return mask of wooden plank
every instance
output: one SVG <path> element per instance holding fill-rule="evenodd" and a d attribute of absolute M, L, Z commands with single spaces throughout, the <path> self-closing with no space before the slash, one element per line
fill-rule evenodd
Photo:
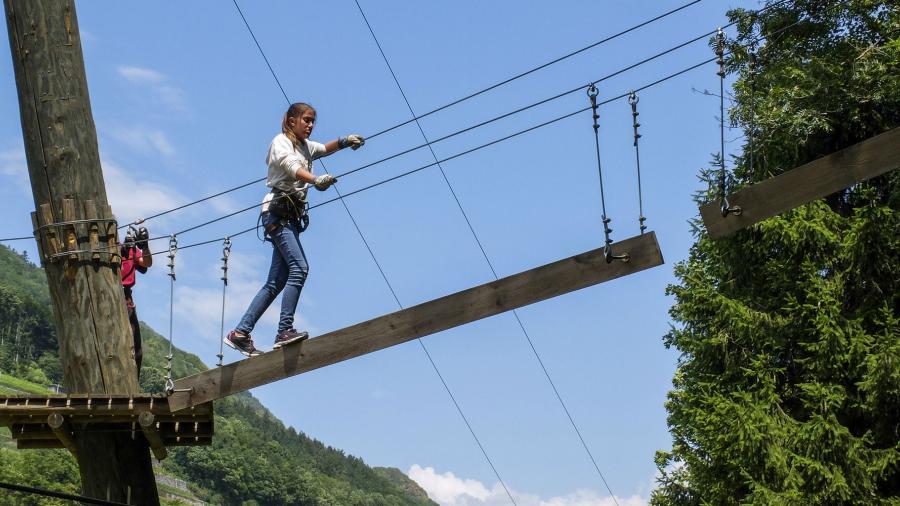
<path fill-rule="evenodd" d="M 156 421 L 168 423 L 183 422 L 212 423 L 213 417 L 213 408 L 212 403 L 199 404 L 187 410 L 183 410 L 173 413 L 168 404 L 168 398 L 161 394 L 115 395 L 64 394 L 60 395 L 34 395 L 0 396 L 0 426 L 9 426 L 25 424 L 44 424 L 49 413 L 58 413 L 65 416 L 70 424 L 136 423 L 140 412 L 147 411 L 154 415 Z"/>
<path fill-rule="evenodd" d="M 615 261 L 607 265 L 601 248 L 517 274 L 329 333 L 317 338 L 291 345 L 254 357 L 177 380 L 175 390 L 191 390 L 173 393 L 169 399 L 169 407 L 175 411 L 329 365 L 527 305 L 663 264 L 663 259 L 654 233 L 650 232 L 614 244 L 616 254 L 627 252 L 632 260 L 628 262 Z"/>
<path fill-rule="evenodd" d="M 58 413 L 51 413 L 47 419 L 47 424 L 58 439 L 71 453 L 77 460 L 78 456 L 77 446 L 73 437 L 70 425 L 67 422 L 63 416 Z"/>
<path fill-rule="evenodd" d="M 155 419 L 152 413 L 145 411 L 140 413 L 138 418 L 140 427 L 146 438 L 154 455 L 159 461 L 164 460 L 167 456 L 167 451 L 158 431 L 157 430 Z"/>
<path fill-rule="evenodd" d="M 842 150 L 813 161 L 787 172 L 742 189 L 727 197 L 731 206 L 739 206 L 742 210 L 740 215 L 730 214 L 726 217 L 722 217 L 718 201 L 701 205 L 700 211 L 710 237 L 714 239 L 724 237 L 758 222 L 802 205 L 827 196 L 858 183 L 900 167 L 900 128 L 895 128 Z"/>

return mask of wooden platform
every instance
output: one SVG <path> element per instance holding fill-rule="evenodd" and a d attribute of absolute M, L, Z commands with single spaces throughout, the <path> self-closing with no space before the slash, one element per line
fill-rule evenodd
<path fill-rule="evenodd" d="M 79 435 L 86 432 L 99 431 L 106 432 L 119 431 L 145 435 L 155 456 L 161 460 L 167 455 L 166 446 L 195 446 L 211 444 L 214 428 L 212 403 L 200 404 L 189 409 L 172 412 L 166 395 L 158 394 L 118 395 L 88 394 L 69 394 L 65 395 L 36 395 L 0 396 L 0 426 L 9 427 L 19 449 L 50 448 L 67 448 L 76 455 Z"/>
<path fill-rule="evenodd" d="M 655 234 L 649 232 L 614 244 L 615 254 L 628 253 L 631 261 L 605 262 L 603 249 L 597 249 L 411 307 L 311 339 L 175 381 L 176 392 L 169 398 L 169 406 L 176 411 L 359 356 L 570 292 L 663 264 L 663 260 Z"/>
<path fill-rule="evenodd" d="M 724 218 L 721 214 L 718 201 L 702 205 L 699 210 L 711 239 L 718 239 L 763 220 L 842 190 L 856 184 L 900 167 L 900 128 L 896 128 L 834 153 L 774 177 L 744 188 L 728 196 L 729 205 L 741 207 L 741 215 L 730 214 Z"/>

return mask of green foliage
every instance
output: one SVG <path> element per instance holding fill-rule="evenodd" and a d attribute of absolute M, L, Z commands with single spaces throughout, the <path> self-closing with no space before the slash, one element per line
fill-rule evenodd
<path fill-rule="evenodd" d="M 17 254 L 7 247 L 0 245 L 0 371 L 13 372 L 24 363 L 30 362 L 44 354 L 57 355 L 58 345 L 52 319 L 49 295 L 44 274 L 24 257 Z"/>
<path fill-rule="evenodd" d="M 45 386 L 51 384 L 46 374 L 39 367 L 36 363 L 29 365 L 26 370 L 25 379 L 26 380 L 32 383 Z"/>
<path fill-rule="evenodd" d="M 4 387 L 11 391 L 9 393 L 25 393 L 43 395 L 48 394 L 48 389 L 42 385 L 33 383 L 25 379 L 20 378 L 4 373 L 0 373 L 0 387 Z"/>
<path fill-rule="evenodd" d="M 434 505 L 426 496 L 408 493 L 416 486 L 407 477 L 405 485 L 376 473 L 360 459 L 345 454 L 286 427 L 249 395 L 229 397 L 216 402 L 216 434 L 212 447 L 174 448 L 167 464 L 173 471 L 205 488 L 217 491 L 218 495 L 207 500 L 229 504 L 247 504 L 250 500 L 262 505 L 291 504 L 314 505 L 348 504 L 374 505 Z"/>
<path fill-rule="evenodd" d="M 80 494 L 80 481 L 77 465 L 69 453 L 64 450 L 17 451 L 0 448 L 0 481 L 70 494 Z M 37 495 L 4 491 L 0 495 L 0 506 L 41 506 L 48 505 L 68 506 L 72 502 Z"/>
<path fill-rule="evenodd" d="M 682 352 L 667 404 L 673 449 L 656 453 L 661 477 L 650 502 L 659 505 L 728 504 L 900 504 L 900 200 L 900 176 L 896 171 L 763 222 L 723 240 L 711 241 L 700 227 L 688 260 L 674 268 L 680 283 L 667 288 L 677 301 L 669 313 L 678 324 L 663 339 L 666 345 Z M 839 3 L 795 0 L 752 18 L 741 10 L 730 13 L 740 24 L 729 67 L 739 73 L 732 119 L 753 135 L 736 161 L 735 180 L 738 185 L 756 182 L 900 125 L 900 12 L 895 2 L 852 0 Z M 765 37 L 754 72 L 749 72 L 746 46 L 761 34 Z M 703 175 L 711 187 L 698 200 L 711 201 L 719 196 L 711 173 Z"/>

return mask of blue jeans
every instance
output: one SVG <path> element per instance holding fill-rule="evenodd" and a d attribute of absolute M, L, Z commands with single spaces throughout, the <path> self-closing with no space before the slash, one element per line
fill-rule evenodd
<path fill-rule="evenodd" d="M 267 235 L 273 246 L 272 259 L 267 281 L 254 298 L 235 330 L 248 336 L 259 319 L 279 293 L 283 291 L 278 332 L 292 328 L 296 309 L 302 289 L 308 274 L 308 266 L 305 254 L 299 240 L 299 225 L 295 222 L 283 221 L 279 223 L 279 219 L 266 211 L 262 215 L 262 226 L 268 230 L 272 224 L 277 224 L 277 228 Z"/>

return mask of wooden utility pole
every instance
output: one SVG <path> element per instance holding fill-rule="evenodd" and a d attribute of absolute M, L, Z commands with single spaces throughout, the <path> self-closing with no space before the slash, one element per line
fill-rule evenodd
<path fill-rule="evenodd" d="M 4 4 L 17 88 L 25 147 L 36 212 L 31 216 L 53 304 L 65 385 L 69 393 L 135 394 L 139 392 L 133 347 L 119 276 L 116 225 L 108 204 L 98 152 L 96 133 L 91 111 L 74 2 L 70 0 L 4 0 Z M 72 427 L 84 495 L 129 504 L 158 505 L 159 501 L 147 443 L 142 437 L 133 438 L 131 433 L 92 432 Z"/>

